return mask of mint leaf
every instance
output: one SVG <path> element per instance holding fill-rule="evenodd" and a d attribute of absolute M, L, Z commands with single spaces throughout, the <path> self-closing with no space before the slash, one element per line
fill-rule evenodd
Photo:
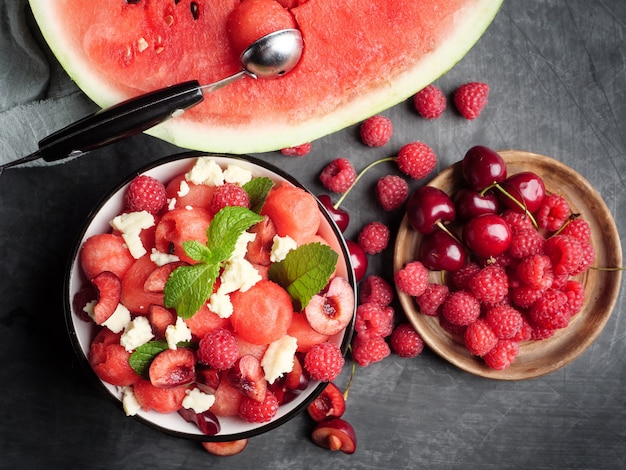
<path fill-rule="evenodd" d="M 331 248 L 318 242 L 300 245 L 297 249 L 290 251 L 282 261 L 271 265 L 268 272 L 269 279 L 277 283 L 287 290 L 291 297 L 296 310 L 300 311 L 307 306 L 311 298 L 325 287 L 336 267 L 339 255 Z"/>
<path fill-rule="evenodd" d="M 168 342 L 161 340 L 154 340 L 140 346 L 129 356 L 129 364 L 134 371 L 143 378 L 147 379 L 150 365 L 156 356 L 163 351 L 168 349 Z M 179 342 L 176 347 L 196 347 L 196 344 L 192 342 Z"/>
<path fill-rule="evenodd" d="M 164 303 L 167 308 L 175 308 L 178 315 L 184 319 L 189 318 L 197 312 L 212 293 L 214 283 L 218 276 L 220 271 L 220 264 L 210 264 L 201 262 L 197 264 L 188 266 L 182 266 L 174 270 L 171 274 L 165 286 L 164 293 Z"/>
<path fill-rule="evenodd" d="M 220 210 L 214 217 L 207 230 L 207 246 L 214 256 L 219 258 L 220 262 L 228 259 L 232 254 L 235 248 L 239 236 L 253 225 L 263 220 L 263 217 L 246 208 L 237 206 L 227 206 Z"/>
<path fill-rule="evenodd" d="M 275 183 L 270 178 L 264 177 L 258 177 L 252 179 L 243 185 L 243 189 L 248 193 L 250 201 L 250 209 L 254 212 L 258 214 L 260 213 L 268 195 Z"/>
<path fill-rule="evenodd" d="M 211 254 L 207 247 L 195 240 L 192 240 L 183 242 L 182 246 L 186 255 L 193 259 L 197 261 L 205 261 L 210 258 Z"/>

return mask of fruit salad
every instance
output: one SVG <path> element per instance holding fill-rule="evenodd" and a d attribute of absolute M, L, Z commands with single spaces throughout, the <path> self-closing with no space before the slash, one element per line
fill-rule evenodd
<path fill-rule="evenodd" d="M 215 156 L 202 156 L 171 161 L 136 177 L 104 205 L 87 228 L 75 260 L 71 287 L 73 322 L 80 347 L 94 373 L 121 402 L 127 415 L 137 415 L 166 429 L 205 437 L 231 435 L 256 429 L 293 411 L 341 373 L 355 309 L 355 283 L 346 248 L 315 197 L 298 185 L 249 161 Z"/>

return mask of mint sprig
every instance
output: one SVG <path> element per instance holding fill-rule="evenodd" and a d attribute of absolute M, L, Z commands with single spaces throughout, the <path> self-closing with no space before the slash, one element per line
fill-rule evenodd
<path fill-rule="evenodd" d="M 287 253 L 286 257 L 281 261 L 271 265 L 268 272 L 269 279 L 277 283 L 287 290 L 291 297 L 294 304 L 294 308 L 299 311 L 305 308 L 313 296 L 321 291 L 328 283 L 337 266 L 338 255 L 331 247 L 317 242 L 302 245 Z"/>
<path fill-rule="evenodd" d="M 254 212 L 258 214 L 260 213 L 270 191 L 274 185 L 274 183 L 269 177 L 257 177 L 252 179 L 243 185 L 243 189 L 247 192 L 250 200 L 250 209 Z"/>
<path fill-rule="evenodd" d="M 194 315 L 209 298 L 213 290 L 213 286 L 219 274 L 223 263 L 231 257 L 235 249 L 237 241 L 241 234 L 255 224 L 263 220 L 261 216 L 244 207 L 228 206 L 216 213 L 207 230 L 207 241 L 206 246 L 196 241 L 188 241 L 183 243 L 183 249 L 187 255 L 199 263 L 188 266 L 182 266 L 174 270 L 166 283 L 164 291 L 164 303 L 167 308 L 174 308 L 179 316 L 185 319 Z"/>

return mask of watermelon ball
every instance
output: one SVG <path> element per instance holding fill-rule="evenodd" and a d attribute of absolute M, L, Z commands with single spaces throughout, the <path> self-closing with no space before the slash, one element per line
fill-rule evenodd
<path fill-rule="evenodd" d="M 227 31 L 231 45 L 236 55 L 240 56 L 247 47 L 262 37 L 271 33 L 284 29 L 294 29 L 296 26 L 295 21 L 290 12 L 283 7 L 277 0 L 243 0 L 232 12 L 229 16 L 227 22 Z"/>

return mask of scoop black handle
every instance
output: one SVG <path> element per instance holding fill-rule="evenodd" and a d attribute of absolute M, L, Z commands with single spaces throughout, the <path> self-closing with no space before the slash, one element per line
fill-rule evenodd
<path fill-rule="evenodd" d="M 81 119 L 41 140 L 38 145 L 39 149 L 36 153 L 40 157 L 49 162 L 58 160 L 71 156 L 76 156 L 89 151 L 135 135 L 171 118 L 179 115 L 189 108 L 203 100 L 203 92 L 197 79 L 153 91 L 125 101 Z"/>

